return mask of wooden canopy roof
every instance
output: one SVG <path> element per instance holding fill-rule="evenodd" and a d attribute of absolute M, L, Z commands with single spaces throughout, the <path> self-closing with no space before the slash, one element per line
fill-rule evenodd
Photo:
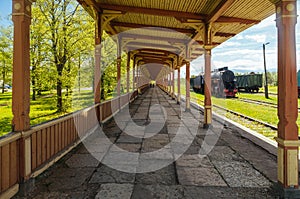
<path fill-rule="evenodd" d="M 204 33 L 205 29 L 211 29 L 212 34 L 209 48 L 213 48 L 224 42 L 230 38 L 259 22 L 274 13 L 274 6 L 269 0 L 78 0 L 79 3 L 88 11 L 90 15 L 96 19 L 99 12 L 104 20 L 103 27 L 106 32 L 111 35 L 119 35 L 122 39 L 122 47 L 133 52 L 143 63 L 169 63 L 176 60 L 176 54 L 191 60 L 195 59 L 203 54 L 203 48 L 206 43 Z M 186 49 L 189 45 L 189 50 Z"/>

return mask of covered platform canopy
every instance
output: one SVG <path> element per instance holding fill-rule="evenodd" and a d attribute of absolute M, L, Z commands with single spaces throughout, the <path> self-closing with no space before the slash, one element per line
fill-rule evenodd
<path fill-rule="evenodd" d="M 150 77 L 156 79 L 158 85 L 169 92 L 171 96 L 175 98 L 174 70 L 178 70 L 178 80 L 177 102 L 180 103 L 180 67 L 186 64 L 186 111 L 190 110 L 189 80 L 190 76 L 190 62 L 203 54 L 205 61 L 205 86 L 204 121 L 205 127 L 212 124 L 211 83 L 211 50 L 228 39 L 275 13 L 278 32 L 278 136 L 276 140 L 278 144 L 278 181 L 285 193 L 298 192 L 298 127 L 296 123 L 298 114 L 297 103 L 297 96 L 295 26 L 297 18 L 296 0 L 180 0 L 83 0 L 77 0 L 95 20 L 95 46 L 94 99 L 97 115 L 97 119 L 101 122 L 103 115 L 108 114 L 100 103 L 101 89 L 101 46 L 103 30 L 113 37 L 118 47 L 116 59 L 118 71 L 117 99 L 119 108 L 121 108 L 122 99 L 120 95 L 121 61 L 121 51 L 128 53 L 127 64 L 128 72 L 133 59 L 133 77 L 139 77 L 135 80 L 134 89 L 140 89 L 149 82 Z M 29 116 L 30 100 L 30 49 L 29 40 L 31 16 L 31 6 L 34 0 L 13 0 L 14 43 L 13 86 L 13 124 L 15 132 L 24 132 L 30 130 Z M 7 184 L 5 188 L 28 179 L 33 172 L 31 161 L 27 157 L 32 156 L 33 130 L 28 133 L 23 133 L 10 140 L 17 146 L 20 154 L 17 180 Z M 160 71 L 151 69 L 158 65 L 163 66 Z M 129 73 L 127 73 L 127 90 L 129 94 Z M 3 151 L 8 142 L 7 140 L 0 145 Z M 41 130 L 33 133 L 38 134 L 43 131 Z M 141 70 L 144 75 L 138 76 Z M 6 171 L 0 174 L 6 175 Z"/>

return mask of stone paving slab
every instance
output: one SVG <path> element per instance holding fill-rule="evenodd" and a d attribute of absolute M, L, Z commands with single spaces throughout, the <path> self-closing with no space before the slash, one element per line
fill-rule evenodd
<path fill-rule="evenodd" d="M 226 187 L 208 186 L 204 187 L 198 186 L 184 186 L 184 198 L 187 199 L 216 199 L 220 198 L 229 199 L 250 199 L 248 198 L 255 199 L 267 199 L 276 198 L 273 194 L 271 190 L 266 188 L 234 188 Z"/>
<path fill-rule="evenodd" d="M 136 174 L 136 183 L 139 184 L 144 184 L 153 185 L 157 184 L 168 185 L 174 185 L 176 184 L 175 169 L 173 164 L 153 172 L 144 173 L 140 173 Z"/>
<path fill-rule="evenodd" d="M 165 185 L 149 185 L 137 184 L 139 185 L 135 185 L 132 196 L 132 199 L 178 199 L 182 199 L 183 197 L 183 187 L 179 185 L 173 185 L 169 186 Z"/>
<path fill-rule="evenodd" d="M 102 198 L 107 199 L 122 198 L 168 198 L 172 199 L 183 198 L 274 198 L 274 191 L 271 184 L 276 181 L 277 167 L 276 158 L 241 136 L 237 129 L 229 125 L 214 122 L 212 129 L 202 129 L 203 114 L 199 111 L 192 108 L 191 112 L 184 112 L 185 106 L 184 102 L 179 105 L 158 88 L 154 88 L 139 96 L 128 108 L 134 123 L 129 123 L 124 116 L 125 112 L 121 112 L 95 131 L 85 142 L 79 146 L 35 180 L 33 191 L 24 197 L 18 195 L 14 198 Z M 153 117 L 148 118 L 149 106 L 153 106 Z M 157 118 L 158 114 L 162 114 L 164 109 L 164 122 Z M 116 126 L 120 119 L 122 129 Z M 163 123 L 162 129 L 157 128 Z M 106 134 L 100 134 L 101 130 Z"/>
<path fill-rule="evenodd" d="M 134 183 L 135 179 L 135 173 L 129 173 L 118 171 L 109 167 L 105 166 L 106 165 L 101 165 L 93 175 L 89 181 L 89 183 L 93 184 L 112 183 Z"/>
<path fill-rule="evenodd" d="M 132 184 L 118 184 L 113 183 L 109 184 L 102 184 L 98 193 L 95 197 L 95 199 L 130 199 L 132 194 L 134 185 Z"/>
<path fill-rule="evenodd" d="M 198 186 L 227 186 L 226 182 L 221 177 L 216 169 L 212 167 L 199 167 L 195 168 L 185 167 L 178 167 L 177 169 L 177 173 L 179 182 L 181 185 Z"/>

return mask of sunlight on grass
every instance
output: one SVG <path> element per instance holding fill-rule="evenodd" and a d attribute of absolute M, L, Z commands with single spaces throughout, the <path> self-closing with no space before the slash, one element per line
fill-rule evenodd
<path fill-rule="evenodd" d="M 30 104 L 30 122 L 31 126 L 33 126 L 62 116 L 67 114 L 93 105 L 94 100 L 92 91 L 82 91 L 79 94 L 76 90 L 70 97 L 71 103 L 70 101 L 70 106 L 65 113 L 57 113 L 56 108 L 56 94 L 49 92 L 45 92 L 40 96 L 37 97 L 36 101 L 31 100 Z M 13 117 L 12 112 L 12 92 L 7 92 L 9 93 L 0 94 L 0 113 L 1 111 L 0 118 L 0 136 L 4 135 L 11 131 L 11 122 Z"/>

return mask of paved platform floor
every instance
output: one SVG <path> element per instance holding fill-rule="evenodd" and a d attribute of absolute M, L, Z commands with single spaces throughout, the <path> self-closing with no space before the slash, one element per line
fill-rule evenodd
<path fill-rule="evenodd" d="M 272 188 L 276 178 L 277 169 L 276 158 L 240 135 L 237 129 L 233 126 L 214 122 L 212 129 L 202 129 L 203 116 L 200 111 L 192 108 L 191 112 L 186 112 L 184 103 L 179 105 L 161 90 L 156 87 L 148 90 L 140 96 L 126 109 L 119 113 L 97 130 L 81 144 L 57 163 L 33 181 L 33 190 L 28 192 L 26 198 L 90 198 L 106 199 L 114 198 L 127 199 L 168 198 L 172 199 L 189 198 L 276 198 L 276 192 Z M 25 198 L 18 194 L 15 198 Z"/>

